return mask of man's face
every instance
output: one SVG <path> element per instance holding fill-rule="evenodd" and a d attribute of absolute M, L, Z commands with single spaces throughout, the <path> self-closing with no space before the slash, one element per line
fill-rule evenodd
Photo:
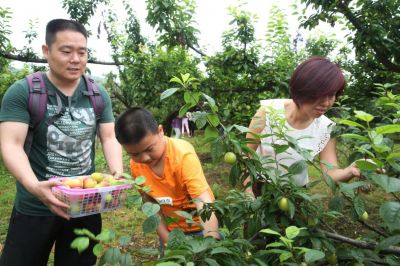
<path fill-rule="evenodd" d="M 130 144 L 122 145 L 132 160 L 138 163 L 142 163 L 151 166 L 155 166 L 162 158 L 164 154 L 165 148 L 165 143 L 163 131 L 160 126 L 159 132 L 154 134 L 149 132 L 139 143 L 135 144 Z"/>
<path fill-rule="evenodd" d="M 78 32 L 68 30 L 57 33 L 54 41 L 50 46 L 46 45 L 42 46 L 43 53 L 48 62 L 50 68 L 50 72 L 56 79 L 64 81 L 74 81 L 80 78 L 82 74 L 84 74 L 88 58 L 87 47 L 87 41 L 84 35 Z"/>

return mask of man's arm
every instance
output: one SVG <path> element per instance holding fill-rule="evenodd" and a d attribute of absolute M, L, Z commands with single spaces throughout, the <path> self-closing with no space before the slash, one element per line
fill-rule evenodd
<path fill-rule="evenodd" d="M 218 221 L 216 216 L 213 212 L 209 220 L 205 221 L 204 222 L 201 218 L 203 229 L 203 235 L 206 236 L 211 236 L 217 239 L 221 238 L 220 237 L 218 230 Z M 204 203 L 212 203 L 213 201 L 210 194 L 208 190 L 204 192 L 194 200 L 196 207 L 196 208 L 198 212 L 203 209 L 204 205 Z"/>
<path fill-rule="evenodd" d="M 66 219 L 70 219 L 69 218 L 64 209 L 69 207 L 67 205 L 57 199 L 53 194 L 51 190 L 51 186 L 59 185 L 59 182 L 53 180 L 49 181 L 39 181 L 33 171 L 27 156 L 24 150 L 24 144 L 28 129 L 28 124 L 17 122 L 2 122 L 0 125 L 0 149 L 5 165 L 11 174 L 32 194 L 50 209 L 53 213 Z"/>
<path fill-rule="evenodd" d="M 118 142 L 115 136 L 114 127 L 114 122 L 110 123 L 99 123 L 99 134 L 100 140 L 102 144 L 103 152 L 108 165 L 109 169 L 112 174 L 121 173 L 123 172 L 122 148 Z"/>

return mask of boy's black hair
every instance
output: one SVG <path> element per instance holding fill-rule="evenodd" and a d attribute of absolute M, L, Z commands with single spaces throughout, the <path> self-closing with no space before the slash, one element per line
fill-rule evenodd
<path fill-rule="evenodd" d="M 56 19 L 49 21 L 46 27 L 46 33 L 45 40 L 47 45 L 50 46 L 54 41 L 57 33 L 60 32 L 65 31 L 67 30 L 81 33 L 85 38 L 86 40 L 87 38 L 87 32 L 85 28 L 82 24 L 78 22 L 73 20 L 61 19 Z"/>
<path fill-rule="evenodd" d="M 158 134 L 158 124 L 151 112 L 144 108 L 140 107 L 134 107 L 127 110 L 120 115 L 117 119 L 115 125 L 115 134 L 118 141 L 121 145 L 128 144 L 138 144 L 148 133 L 154 134 Z"/>

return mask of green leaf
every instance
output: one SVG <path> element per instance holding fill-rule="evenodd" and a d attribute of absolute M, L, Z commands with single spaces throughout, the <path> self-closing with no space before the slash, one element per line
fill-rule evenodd
<path fill-rule="evenodd" d="M 149 202 L 147 202 L 143 204 L 142 209 L 143 213 L 148 217 L 149 217 L 156 214 L 160 211 L 160 205 L 155 203 Z"/>
<path fill-rule="evenodd" d="M 391 236 L 387 238 L 386 238 L 379 243 L 376 248 L 379 250 L 382 250 L 388 248 L 388 247 L 398 245 L 400 242 L 400 235 L 393 235 L 395 236 Z"/>
<path fill-rule="evenodd" d="M 181 228 L 180 230 L 179 228 L 171 231 L 168 236 L 168 248 L 173 249 L 185 242 L 185 235 Z"/>
<path fill-rule="evenodd" d="M 95 235 L 87 229 L 85 228 L 81 229 L 74 229 L 74 233 L 78 235 L 85 235 L 93 239 L 95 238 Z"/>
<path fill-rule="evenodd" d="M 220 123 L 220 121 L 217 115 L 215 114 L 207 114 L 207 118 L 209 122 L 213 127 L 217 127 Z"/>
<path fill-rule="evenodd" d="M 190 76 L 190 74 L 188 73 L 184 74 L 181 74 L 182 79 L 183 83 L 186 83 L 188 80 Z"/>
<path fill-rule="evenodd" d="M 293 257 L 293 254 L 290 252 L 287 251 L 279 255 L 280 262 L 283 262 L 287 260 L 292 257 Z"/>
<path fill-rule="evenodd" d="M 211 255 L 218 254 L 233 254 L 233 252 L 227 248 L 225 247 L 217 247 L 213 249 L 212 249 L 210 253 Z"/>
<path fill-rule="evenodd" d="M 275 242 L 271 243 L 267 245 L 266 244 L 266 248 L 275 247 L 285 247 L 285 245 L 283 243 L 279 242 Z"/>
<path fill-rule="evenodd" d="M 210 266 L 220 266 L 220 265 L 216 260 L 209 258 L 205 258 L 204 261 Z"/>
<path fill-rule="evenodd" d="M 160 98 L 161 101 L 171 96 L 177 91 L 180 89 L 178 88 L 171 88 L 169 89 L 168 89 L 162 92 Z"/>
<path fill-rule="evenodd" d="M 346 138 L 360 140 L 360 141 L 369 142 L 369 139 L 367 137 L 356 134 L 348 133 L 349 134 L 344 134 L 340 135 L 341 137 Z"/>
<path fill-rule="evenodd" d="M 170 79 L 170 82 L 174 82 L 179 84 L 183 86 L 184 85 L 182 81 L 178 77 L 174 76 L 174 77 Z"/>
<path fill-rule="evenodd" d="M 135 184 L 137 185 L 141 185 L 145 183 L 146 182 L 146 178 L 143 176 L 139 176 L 135 178 Z"/>
<path fill-rule="evenodd" d="M 232 166 L 230 171 L 229 178 L 230 185 L 234 187 L 236 184 L 241 174 L 241 172 L 239 164 L 236 163 L 236 164 Z"/>
<path fill-rule="evenodd" d="M 247 127 L 236 125 L 232 126 L 237 129 L 242 133 L 247 133 L 249 130 Z"/>
<path fill-rule="evenodd" d="M 218 138 L 219 134 L 218 130 L 214 127 L 210 126 L 207 126 L 204 133 L 204 138 L 208 140 L 210 140 Z"/>
<path fill-rule="evenodd" d="M 355 162 L 357 166 L 360 170 L 370 171 L 373 171 L 377 169 L 378 167 L 376 163 L 365 160 L 358 160 Z"/>
<path fill-rule="evenodd" d="M 365 205 L 363 199 L 357 196 L 355 197 L 354 197 L 353 201 L 354 207 L 356 212 L 359 217 L 362 215 L 365 210 Z"/>
<path fill-rule="evenodd" d="M 115 237 L 115 232 L 109 229 L 107 229 L 103 230 L 100 234 L 99 233 L 96 237 L 97 240 L 100 241 L 108 242 L 112 241 Z"/>
<path fill-rule="evenodd" d="M 102 253 L 104 249 L 102 244 L 101 243 L 97 243 L 93 248 L 93 254 L 97 257 L 99 257 Z"/>
<path fill-rule="evenodd" d="M 386 175 L 372 173 L 368 175 L 368 176 L 371 181 L 380 186 L 388 193 L 396 192 L 400 192 L 400 180 L 397 178 L 390 177 Z"/>
<path fill-rule="evenodd" d="M 310 249 L 312 250 L 308 250 L 304 255 L 305 260 L 307 263 L 311 263 L 315 261 L 319 260 L 325 257 L 325 254 L 322 252 L 318 250 L 316 250 Z"/>
<path fill-rule="evenodd" d="M 262 233 L 263 233 L 275 235 L 281 236 L 281 235 L 280 233 L 273 230 L 266 228 L 268 229 L 263 229 L 259 231 Z"/>
<path fill-rule="evenodd" d="M 123 254 L 122 254 L 120 258 L 120 266 L 131 266 L 133 265 L 132 260 L 132 258 L 130 254 L 125 254 L 127 253 Z"/>
<path fill-rule="evenodd" d="M 301 160 L 297 161 L 291 165 L 290 166 L 288 170 L 289 173 L 293 175 L 296 175 L 301 173 L 307 168 L 307 164 L 305 160 Z"/>
<path fill-rule="evenodd" d="M 400 203 L 398 202 L 385 202 L 380 208 L 379 212 L 381 217 L 385 223 L 391 231 L 400 229 Z"/>
<path fill-rule="evenodd" d="M 216 104 L 213 98 L 204 93 L 201 94 L 206 98 L 206 99 L 209 104 L 211 109 L 215 112 L 219 111 L 218 110 L 218 107 L 216 110 L 214 109 L 216 106 Z"/>
<path fill-rule="evenodd" d="M 160 222 L 160 216 L 157 214 L 149 217 L 143 222 L 142 227 L 144 234 L 154 232 L 157 228 Z"/>
<path fill-rule="evenodd" d="M 104 258 L 107 263 L 111 265 L 115 265 L 115 264 L 119 263 L 121 257 L 121 253 L 119 249 L 117 248 L 109 248 L 105 253 Z"/>
<path fill-rule="evenodd" d="M 334 211 L 341 212 L 343 209 L 345 205 L 345 200 L 340 196 L 335 196 L 330 200 L 329 205 L 329 209 Z"/>
<path fill-rule="evenodd" d="M 357 127 L 364 129 L 366 128 L 362 125 L 358 123 L 353 121 L 347 120 L 343 119 L 345 120 L 341 120 L 337 123 L 340 124 L 342 124 L 350 126 Z"/>
<path fill-rule="evenodd" d="M 162 263 L 157 263 L 156 266 L 180 266 L 182 265 L 174 262 L 160 262 Z"/>
<path fill-rule="evenodd" d="M 186 219 L 191 220 L 193 219 L 193 217 L 190 213 L 183 211 L 175 211 L 176 214 Z"/>
<path fill-rule="evenodd" d="M 400 125 L 386 125 L 378 127 L 375 129 L 378 134 L 387 134 L 396 133 L 400 133 Z"/>
<path fill-rule="evenodd" d="M 121 236 L 119 239 L 119 241 L 120 245 L 124 247 L 124 246 L 128 246 L 129 245 L 131 241 L 131 237 L 127 236 Z"/>
<path fill-rule="evenodd" d="M 70 246 L 74 249 L 78 249 L 77 250 L 79 254 L 86 250 L 88 247 L 90 242 L 88 237 L 76 237 L 72 242 Z"/>
<path fill-rule="evenodd" d="M 354 111 L 356 118 L 357 118 L 363 121 L 368 122 L 372 121 L 374 118 L 374 116 L 363 111 Z"/>
<path fill-rule="evenodd" d="M 299 234 L 302 228 L 299 228 L 295 226 L 290 226 L 288 227 L 287 227 L 285 231 L 286 235 L 287 238 L 292 240 L 293 239 Z"/>

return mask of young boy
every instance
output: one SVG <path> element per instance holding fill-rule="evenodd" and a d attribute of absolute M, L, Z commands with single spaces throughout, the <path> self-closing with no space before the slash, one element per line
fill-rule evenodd
<path fill-rule="evenodd" d="M 131 173 L 133 177 L 146 176 L 145 186 L 149 186 L 150 190 L 146 195 L 160 203 L 161 222 L 157 229 L 157 233 L 163 242 L 167 244 L 169 232 L 176 228 L 181 228 L 185 233 L 192 234 L 202 233 L 202 235 L 219 238 L 217 217 L 213 213 L 208 221 L 202 221 L 196 214 L 194 220 L 202 225 L 202 229 L 194 224 L 188 225 L 183 217 L 177 215 L 175 211 L 185 211 L 189 213 L 195 210 L 200 211 L 205 203 L 213 203 L 214 197 L 204 175 L 200 162 L 192 145 L 186 141 L 165 136 L 161 125 L 158 125 L 152 114 L 144 108 L 130 108 L 118 117 L 115 128 L 116 138 L 131 157 Z M 164 221 L 167 216 L 173 218 L 178 221 L 168 224 Z"/>

